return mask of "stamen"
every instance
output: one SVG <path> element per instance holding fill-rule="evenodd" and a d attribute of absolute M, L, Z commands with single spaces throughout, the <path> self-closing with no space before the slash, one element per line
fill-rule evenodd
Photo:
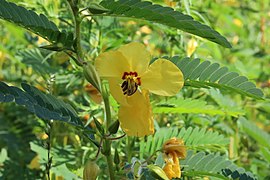
<path fill-rule="evenodd" d="M 124 95 L 130 96 L 134 94 L 137 91 L 138 87 L 141 83 L 140 78 L 136 76 L 138 76 L 137 72 L 124 72 L 122 78 L 124 80 L 121 86 L 122 90 Z"/>

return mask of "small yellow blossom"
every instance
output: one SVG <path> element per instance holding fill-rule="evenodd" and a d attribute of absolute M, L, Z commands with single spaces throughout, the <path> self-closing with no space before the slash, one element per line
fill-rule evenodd
<path fill-rule="evenodd" d="M 187 56 L 190 57 L 195 51 L 198 46 L 198 42 L 193 38 L 189 40 L 187 46 Z"/>
<path fill-rule="evenodd" d="M 243 27 L 243 22 L 239 19 L 235 18 L 234 20 L 233 18 L 233 23 L 237 26 L 241 28 Z"/>
<path fill-rule="evenodd" d="M 140 33 L 141 32 L 145 34 L 151 34 L 152 32 L 152 31 L 149 27 L 145 25 L 144 27 L 143 25 L 140 29 Z"/>
<path fill-rule="evenodd" d="M 179 178 L 181 177 L 181 173 L 179 159 L 184 159 L 186 156 L 186 148 L 185 148 L 183 140 L 179 139 L 176 139 L 175 137 L 166 141 L 163 146 L 164 158 L 166 164 L 165 165 L 163 168 L 164 172 L 165 172 L 169 179 L 175 178 Z"/>
<path fill-rule="evenodd" d="M 123 46 L 118 49 L 118 50 L 106 52 L 99 55 L 96 60 L 95 66 L 100 77 L 108 80 L 110 88 L 110 91 L 112 95 L 120 105 L 118 114 L 121 128 L 130 136 L 143 136 L 155 133 L 154 132 L 151 105 L 149 101 L 149 92 L 159 95 L 166 96 L 171 96 L 176 94 L 183 86 L 183 75 L 177 66 L 170 61 L 165 59 L 158 59 L 151 64 L 150 63 L 151 57 L 149 52 L 145 48 L 143 44 L 134 42 Z"/>

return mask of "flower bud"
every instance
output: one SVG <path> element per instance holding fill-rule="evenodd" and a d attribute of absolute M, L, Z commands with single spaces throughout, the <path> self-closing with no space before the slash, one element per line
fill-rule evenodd
<path fill-rule="evenodd" d="M 100 79 L 95 68 L 94 67 L 91 63 L 89 63 L 83 66 L 83 72 L 85 77 L 87 81 L 93 85 L 100 93 L 101 91 L 101 84 Z"/>
<path fill-rule="evenodd" d="M 99 167 L 94 161 L 88 160 L 84 168 L 83 175 L 83 180 L 96 180 L 97 177 L 99 173 L 100 169 Z"/>

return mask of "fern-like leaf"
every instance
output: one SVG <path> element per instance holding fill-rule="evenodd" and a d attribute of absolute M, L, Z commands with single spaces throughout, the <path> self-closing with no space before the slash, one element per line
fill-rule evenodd
<path fill-rule="evenodd" d="M 225 176 L 230 178 L 231 179 L 236 180 L 240 179 L 241 180 L 256 180 L 256 179 L 253 174 L 249 172 L 244 172 L 246 171 L 242 168 L 239 168 L 235 170 L 232 170 L 228 168 L 224 169 L 222 169 L 222 174 Z"/>
<path fill-rule="evenodd" d="M 147 20 L 162 24 L 179 29 L 186 32 L 202 37 L 228 48 L 231 47 L 230 43 L 222 36 L 217 32 L 209 27 L 198 22 L 194 20 L 191 16 L 185 15 L 168 7 L 164 7 L 156 4 L 152 4 L 151 2 L 138 0 L 117 0 L 119 1 L 111 0 L 104 0 L 99 4 L 109 10 L 108 14 L 111 15 L 123 17 L 130 17 Z"/>
<path fill-rule="evenodd" d="M 73 44 L 73 35 L 72 33 L 60 32 L 55 24 L 47 19 L 47 17 L 42 14 L 38 15 L 34 11 L 25 9 L 25 8 L 4 0 L 0 0 L 0 18 L 11 22 L 23 27 L 32 32 L 44 38 L 53 43 L 56 48 L 61 49 L 71 49 Z"/>
<path fill-rule="evenodd" d="M 247 133 L 249 135 L 254 139 L 261 145 L 266 147 L 270 149 L 270 136 L 269 134 L 258 127 L 253 123 L 249 121 L 243 117 L 240 117 L 239 120 L 240 124 L 246 134 Z"/>
<path fill-rule="evenodd" d="M 224 137 L 224 136 L 216 132 L 206 130 L 205 128 L 199 129 L 198 127 L 194 128 L 190 127 L 188 129 L 182 128 L 183 129 L 179 130 L 176 128 L 162 128 L 158 130 L 157 131 L 153 136 L 148 136 L 146 142 L 142 141 L 141 140 L 140 149 L 140 158 L 143 158 L 144 154 L 145 155 L 153 154 L 156 151 L 161 149 L 164 142 L 169 139 L 173 137 L 175 137 L 180 138 L 184 140 L 186 146 L 190 149 L 206 149 L 219 150 L 229 144 L 229 139 Z"/>
<path fill-rule="evenodd" d="M 164 101 L 166 102 L 161 102 L 154 107 L 153 112 L 156 113 L 190 113 L 199 114 L 203 113 L 204 114 L 215 115 L 219 115 L 223 116 L 227 115 L 236 117 L 236 116 L 245 114 L 244 113 L 244 111 L 236 109 L 231 108 L 229 109 L 219 109 L 211 105 L 207 105 L 206 101 L 194 99 L 186 99 L 179 98 L 175 99 L 171 99 Z"/>
<path fill-rule="evenodd" d="M 33 113 L 42 119 L 47 120 L 58 120 L 66 122 L 75 125 L 82 125 L 82 123 L 77 115 L 76 111 L 70 105 L 65 103 L 61 100 L 56 99 L 55 97 L 49 94 L 45 94 L 34 87 L 24 83 L 22 85 L 23 90 L 13 86 L 9 86 L 3 82 L 0 81 L 0 102 L 11 102 L 15 101 L 19 105 L 26 106 L 27 110 Z"/>
<path fill-rule="evenodd" d="M 244 178 L 246 180 L 254 180 L 256 179 L 252 173 L 248 172 L 247 172 L 242 168 L 238 168 L 232 161 L 228 160 L 226 156 L 223 156 L 218 153 L 213 153 L 207 154 L 204 152 L 193 153 L 195 152 L 190 150 L 187 153 L 187 158 L 181 161 L 181 165 L 183 173 L 184 176 L 193 177 L 200 177 L 207 176 L 216 177 L 220 179 L 240 179 Z"/>
<path fill-rule="evenodd" d="M 235 72 L 228 72 L 228 67 L 222 67 L 217 63 L 210 63 L 210 61 L 206 61 L 200 62 L 200 59 L 197 58 L 192 60 L 189 58 L 185 58 L 181 59 L 177 56 L 175 56 L 170 59 L 174 63 L 180 68 L 183 73 L 185 80 L 185 86 L 201 87 L 205 88 L 212 87 L 217 88 L 221 90 L 226 90 L 232 92 L 234 92 L 251 97 L 258 99 L 263 99 L 263 93 L 260 89 L 256 88 L 256 85 L 248 80 L 245 76 L 241 76 Z"/>
<path fill-rule="evenodd" d="M 56 73 L 57 71 L 58 70 L 54 67 L 50 66 L 49 62 L 48 64 L 46 57 L 47 58 L 49 54 L 47 53 L 42 53 L 42 49 L 36 48 L 33 49 L 28 49 L 21 51 L 18 52 L 18 55 L 23 58 L 22 59 L 21 62 L 29 66 L 33 66 L 31 67 L 38 73 L 42 75 L 47 74 Z M 44 56 L 48 55 L 47 56 L 47 57 Z"/>

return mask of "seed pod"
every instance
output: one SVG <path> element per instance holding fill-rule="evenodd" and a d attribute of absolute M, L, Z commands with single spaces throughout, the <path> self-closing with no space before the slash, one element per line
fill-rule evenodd
<path fill-rule="evenodd" d="M 109 127 L 108 129 L 111 134 L 116 134 L 119 128 L 120 123 L 119 123 L 118 119 L 117 121 L 113 122 Z"/>
<path fill-rule="evenodd" d="M 96 126 L 98 131 L 99 131 L 101 135 L 104 135 L 105 133 L 105 131 L 101 123 L 93 116 L 94 122 Z"/>
<path fill-rule="evenodd" d="M 99 173 L 100 169 L 99 167 L 94 161 L 88 160 L 84 168 L 83 175 L 83 180 L 96 180 L 97 177 Z"/>
<path fill-rule="evenodd" d="M 100 79 L 95 68 L 94 67 L 91 63 L 89 63 L 83 66 L 83 72 L 85 77 L 87 81 L 93 85 L 100 93 L 101 91 L 101 84 Z"/>
<path fill-rule="evenodd" d="M 120 162 L 119 154 L 117 149 L 115 149 L 114 160 L 114 162 L 117 166 Z"/>

